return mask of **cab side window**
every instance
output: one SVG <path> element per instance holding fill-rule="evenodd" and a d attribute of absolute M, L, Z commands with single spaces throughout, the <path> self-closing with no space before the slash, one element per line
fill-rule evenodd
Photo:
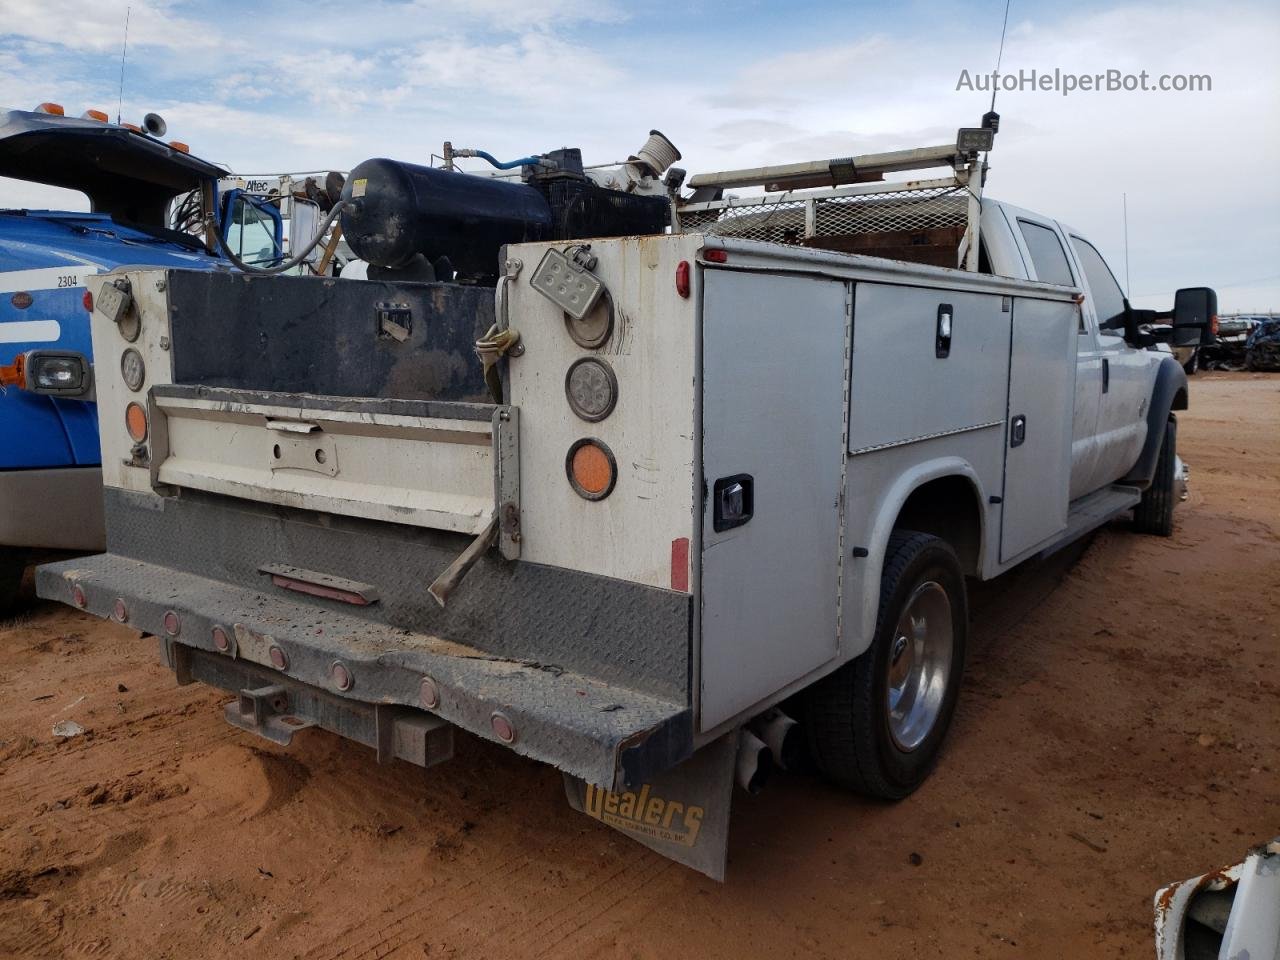
<path fill-rule="evenodd" d="M 1113 330 L 1123 327 L 1125 307 L 1123 294 L 1119 285 L 1105 261 L 1093 245 L 1079 237 L 1071 236 L 1072 243 L 1085 273 L 1098 321 L 1099 330 Z"/>
<path fill-rule="evenodd" d="M 1055 231 L 1042 225 L 1020 218 L 1018 224 L 1031 256 L 1038 281 L 1067 286 L 1075 285 L 1067 257 Z"/>

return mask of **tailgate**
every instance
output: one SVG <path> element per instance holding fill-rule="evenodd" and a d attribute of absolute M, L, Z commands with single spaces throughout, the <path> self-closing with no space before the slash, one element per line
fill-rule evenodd
<path fill-rule="evenodd" d="M 518 556 L 518 409 L 475 403 L 329 397 L 183 385 L 156 385 L 149 394 L 152 484 L 160 488 L 187 488 L 299 508 L 475 535 L 482 534 L 501 507 L 506 518 L 502 539 L 503 555 Z"/>

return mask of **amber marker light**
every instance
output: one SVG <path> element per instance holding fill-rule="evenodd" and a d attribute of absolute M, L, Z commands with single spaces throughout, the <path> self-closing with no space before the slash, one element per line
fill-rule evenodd
<path fill-rule="evenodd" d="M 148 425 L 146 413 L 143 407 L 138 402 L 132 402 L 127 405 L 125 412 L 125 423 L 129 436 L 137 443 L 141 443 L 146 440 L 148 432 Z"/>

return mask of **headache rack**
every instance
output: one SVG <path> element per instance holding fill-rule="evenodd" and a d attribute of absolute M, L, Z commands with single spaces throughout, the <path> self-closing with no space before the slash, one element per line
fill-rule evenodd
<path fill-rule="evenodd" d="M 676 232 L 713 234 L 869 255 L 940 266 L 978 270 L 979 226 L 986 161 L 965 137 L 969 133 L 994 134 L 993 128 L 963 129 L 956 144 L 696 175 L 688 181 L 694 195 L 676 207 Z M 883 178 L 888 173 L 922 170 L 949 166 L 951 174 L 931 179 L 890 181 Z M 723 191 L 735 188 L 763 188 L 765 195 L 726 198 Z M 992 138 L 985 137 L 986 150 Z"/>

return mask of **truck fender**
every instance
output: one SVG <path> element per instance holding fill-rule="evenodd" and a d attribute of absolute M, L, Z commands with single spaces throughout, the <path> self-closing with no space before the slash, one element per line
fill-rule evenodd
<path fill-rule="evenodd" d="M 1188 385 L 1186 373 L 1180 363 L 1173 356 L 1165 356 L 1158 366 L 1147 412 L 1147 435 L 1139 458 L 1131 470 L 1119 482 L 1146 490 L 1152 483 L 1167 421 L 1172 411 L 1188 409 Z"/>
<path fill-rule="evenodd" d="M 844 562 L 854 564 L 852 579 L 859 587 L 842 594 L 844 631 L 841 640 L 841 660 L 852 659 L 867 649 L 874 633 L 879 604 L 880 583 L 887 546 L 896 521 L 911 495 L 930 481 L 960 476 L 970 484 L 978 509 L 978 570 L 984 568 L 987 539 L 986 497 L 982 481 L 973 466 L 962 457 L 948 456 L 917 463 L 901 473 L 887 488 L 878 503 L 867 544 L 846 544 L 846 548 L 856 551 L 852 558 L 847 555 Z M 860 549 L 866 549 L 865 558 Z"/>

